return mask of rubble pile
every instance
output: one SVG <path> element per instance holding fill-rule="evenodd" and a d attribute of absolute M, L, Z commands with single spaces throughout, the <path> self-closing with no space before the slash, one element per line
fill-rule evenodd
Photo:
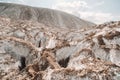
<path fill-rule="evenodd" d="M 120 78 L 120 39 L 120 21 L 112 22 L 99 25 L 95 26 L 95 28 L 91 28 L 87 29 L 86 28 L 76 29 L 70 29 L 54 27 L 49 27 L 43 24 L 37 22 L 24 20 L 13 20 L 9 18 L 0 17 L 0 76 L 1 80 L 119 80 Z"/>

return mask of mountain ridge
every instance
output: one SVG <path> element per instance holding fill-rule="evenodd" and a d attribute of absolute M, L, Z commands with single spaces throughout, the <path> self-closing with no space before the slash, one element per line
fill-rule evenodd
<path fill-rule="evenodd" d="M 79 29 L 82 28 L 90 28 L 94 26 L 95 26 L 95 24 L 81 19 L 73 15 L 60 11 L 46 8 L 41 8 L 28 6 L 19 4 L 7 3 L 0 3 L 0 16 L 8 17 L 14 19 L 30 20 L 37 21 L 44 24 L 48 26 L 57 27 L 73 28 Z"/>

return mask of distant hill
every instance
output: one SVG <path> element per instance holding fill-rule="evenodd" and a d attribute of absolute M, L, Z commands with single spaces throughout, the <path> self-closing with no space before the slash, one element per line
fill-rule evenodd
<path fill-rule="evenodd" d="M 12 19 L 16 19 L 29 20 L 37 21 L 44 24 L 48 26 L 57 27 L 72 28 L 76 29 L 83 28 L 90 28 L 95 25 L 95 24 L 81 19 L 73 15 L 63 12 L 55 10 L 44 8 L 40 8 L 27 6 L 23 5 L 8 3 L 0 3 L 0 16 L 8 17 Z"/>

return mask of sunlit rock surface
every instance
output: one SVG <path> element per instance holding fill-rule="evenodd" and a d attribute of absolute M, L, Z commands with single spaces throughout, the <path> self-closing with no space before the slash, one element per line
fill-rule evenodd
<path fill-rule="evenodd" d="M 0 17 L 0 78 L 3 80 L 25 80 L 23 79 L 29 80 L 33 79 L 34 80 L 119 80 L 120 78 L 120 26 L 120 22 L 111 22 L 99 25 L 94 28 L 88 29 L 84 28 L 78 29 L 70 29 L 53 27 L 49 27 L 41 23 L 36 22 L 32 21 L 22 20 L 13 20 L 9 18 Z M 25 56 L 26 62 L 25 60 L 26 67 L 21 70 L 23 71 L 19 71 L 19 66 L 21 66 L 20 62 L 21 60 L 21 56 Z"/>

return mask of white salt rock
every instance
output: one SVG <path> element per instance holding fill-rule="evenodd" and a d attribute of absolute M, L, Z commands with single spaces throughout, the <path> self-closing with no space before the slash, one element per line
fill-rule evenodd
<path fill-rule="evenodd" d="M 53 38 L 50 38 L 50 39 L 47 46 L 45 47 L 48 48 L 55 48 L 56 46 L 57 41 Z"/>

